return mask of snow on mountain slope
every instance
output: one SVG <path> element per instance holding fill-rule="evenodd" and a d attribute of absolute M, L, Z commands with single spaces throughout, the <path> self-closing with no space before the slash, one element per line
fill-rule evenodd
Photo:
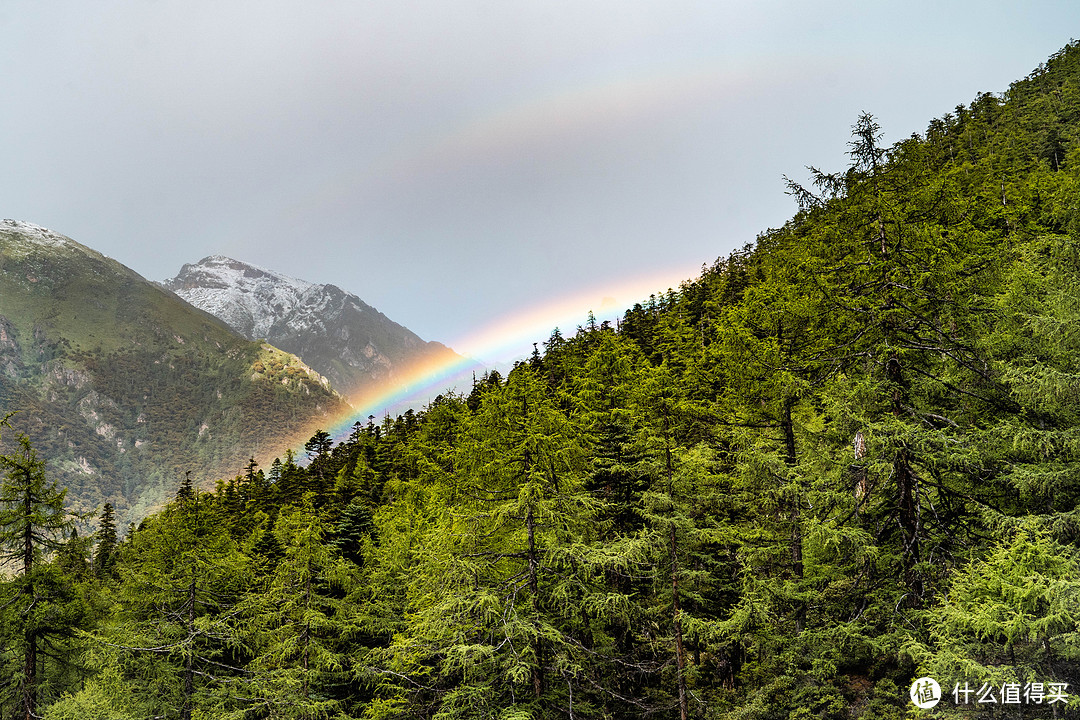
<path fill-rule="evenodd" d="M 178 275 L 163 285 L 196 307 L 216 316 L 249 339 L 265 339 L 280 348 L 297 355 L 318 372 L 329 378 L 334 387 L 347 396 L 353 396 L 376 383 L 392 379 L 412 363 L 452 354 L 444 345 L 424 341 L 406 328 L 392 321 L 357 297 L 333 285 L 316 284 L 215 254 L 194 264 L 185 264 Z"/>
<path fill-rule="evenodd" d="M 0 232 L 18 234 L 24 241 L 28 240 L 37 244 L 56 247 L 66 246 L 75 243 L 71 239 L 41 226 L 19 220 L 3 219 L 0 223 Z"/>
<path fill-rule="evenodd" d="M 218 317 L 249 339 L 268 338 L 275 323 L 284 320 L 297 330 L 307 329 L 305 322 L 310 323 L 325 303 L 324 287 L 218 255 L 203 258 L 198 264 L 185 264 L 178 275 L 164 284 L 194 306 Z"/>
<path fill-rule="evenodd" d="M 95 261 L 116 262 L 110 258 L 66 236 L 36 224 L 12 219 L 2 219 L 0 223 L 0 235 L 5 239 L 5 253 L 11 258 L 23 258 L 30 256 L 41 258 L 81 256 Z"/>

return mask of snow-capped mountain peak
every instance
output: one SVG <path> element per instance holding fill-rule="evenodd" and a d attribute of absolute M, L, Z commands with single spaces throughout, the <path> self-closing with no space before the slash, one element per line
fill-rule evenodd
<path fill-rule="evenodd" d="M 300 356 L 310 366 L 330 379 L 335 388 L 347 395 L 354 395 L 366 386 L 389 379 L 412 362 L 450 351 L 440 344 L 426 342 L 404 327 L 390 320 L 356 296 L 334 285 L 316 284 L 220 255 L 211 255 L 194 264 L 185 264 L 178 275 L 163 284 L 189 303 L 217 317 L 249 339 L 264 339 L 282 349 Z"/>
<path fill-rule="evenodd" d="M 185 264 L 178 275 L 165 283 L 167 287 L 195 306 L 218 317 L 249 339 L 269 338 L 275 323 L 296 313 L 317 298 L 327 286 L 320 286 L 273 271 L 219 255 L 211 255 L 194 264 Z"/>

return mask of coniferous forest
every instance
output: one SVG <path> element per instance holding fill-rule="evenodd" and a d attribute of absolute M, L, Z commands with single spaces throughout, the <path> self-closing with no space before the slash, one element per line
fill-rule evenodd
<path fill-rule="evenodd" d="M 615 324 L 595 324 L 551 336 L 509 374 L 479 377 L 468 396 L 444 395 L 422 410 L 357 426 L 342 442 L 316 432 L 304 452 L 223 480 L 211 492 L 179 477 L 173 500 L 135 527 L 119 528 L 108 504 L 80 536 L 37 450 L 27 440 L 2 458 L 0 539 L 10 572 L 0 587 L 0 718 L 147 718 L 486 718 L 734 718 L 1073 717 L 1080 711 L 1080 463 L 1080 44 L 1072 44 L 1001 95 L 984 94 L 888 148 L 872 115 L 854 118 L 848 166 L 787 185 L 799 209 L 788 223 L 701 270 L 701 276 L 632 308 Z M 942 701 L 934 710 L 917 710 L 908 694 L 914 680 L 929 676 L 940 682 Z M 6 441 L 20 437 L 18 413 L 1 429 Z"/>

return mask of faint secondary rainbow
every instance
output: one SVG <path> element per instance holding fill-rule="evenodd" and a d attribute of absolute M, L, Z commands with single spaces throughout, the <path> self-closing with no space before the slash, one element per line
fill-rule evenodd
<path fill-rule="evenodd" d="M 434 176 L 455 177 L 466 166 L 526 157 L 574 142 L 593 142 L 621 123 L 647 123 L 659 117 L 692 117 L 720 98 L 737 98 L 761 84 L 775 81 L 769 72 L 769 63 L 763 60 L 753 65 L 724 62 L 722 58 L 688 58 L 686 63 L 637 66 L 611 75 L 499 94 L 488 103 L 445 124 L 417 134 L 317 183 L 312 191 L 283 206 L 273 218 L 273 225 L 303 222 L 308 216 L 322 214 L 335 205 L 348 204 L 371 190 L 372 184 L 403 189 L 421 178 Z"/>
<path fill-rule="evenodd" d="M 356 422 L 366 423 L 373 415 L 379 422 L 389 409 L 410 403 L 418 411 L 429 399 L 455 385 L 468 385 L 473 371 L 494 364 L 506 364 L 527 357 L 534 343 L 543 344 L 557 327 L 568 338 L 587 322 L 588 313 L 592 310 L 598 321 L 613 319 L 635 304 L 679 286 L 682 282 L 696 277 L 701 268 L 669 268 L 669 269 L 564 295 L 536 306 L 509 313 L 452 343 L 451 347 L 459 353 L 460 357 L 416 365 L 370 393 L 353 399 L 351 411 L 326 423 L 324 429 L 336 438 L 346 435 Z"/>

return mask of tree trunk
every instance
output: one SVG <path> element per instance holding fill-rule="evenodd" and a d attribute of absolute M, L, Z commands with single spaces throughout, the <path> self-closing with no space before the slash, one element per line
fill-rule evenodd
<path fill-rule="evenodd" d="M 913 607 L 918 606 L 922 591 L 921 582 L 916 573 L 915 566 L 920 560 L 919 513 L 917 503 L 917 495 L 916 478 L 910 465 L 907 448 L 899 448 L 894 461 L 893 471 L 896 478 L 899 498 L 899 520 L 902 531 L 904 580 L 912 596 L 909 604 Z"/>
<path fill-rule="evenodd" d="M 183 704 L 180 716 L 182 720 L 190 720 L 192 711 L 192 701 L 194 690 L 194 661 L 195 613 L 195 573 L 193 567 L 188 589 L 187 608 L 187 636 L 188 646 L 186 651 L 183 690 Z"/>
<path fill-rule="evenodd" d="M 36 710 L 37 692 L 37 657 L 36 638 L 32 631 L 27 630 L 24 636 L 26 644 L 24 662 L 25 684 L 23 691 L 23 701 L 26 720 L 33 720 L 38 717 Z"/>
<path fill-rule="evenodd" d="M 904 580 L 911 596 L 909 603 L 913 608 L 920 603 L 922 591 L 921 582 L 917 576 L 915 565 L 919 562 L 921 553 L 920 542 L 917 479 L 912 467 L 909 451 L 905 445 L 897 449 L 893 465 L 893 474 L 896 482 L 899 520 L 902 534 L 902 556 Z M 894 353 L 887 361 L 886 374 L 892 388 L 892 414 L 899 417 L 903 412 L 906 401 L 904 380 L 900 362 Z"/>
<path fill-rule="evenodd" d="M 194 689 L 195 631 L 196 603 L 196 585 L 197 563 L 191 558 L 189 585 L 188 589 L 186 621 L 187 641 L 183 688 L 183 703 L 181 713 L 181 720 L 191 720 Z M 192 490 L 190 497 L 192 512 L 191 516 L 193 536 L 198 536 L 198 495 L 196 491 Z M 189 477 L 189 472 L 184 478 Z"/>
<path fill-rule="evenodd" d="M 27 490 L 23 500 L 23 521 L 25 524 L 23 535 L 23 576 L 28 579 L 32 570 L 34 557 L 33 551 L 34 547 L 33 542 L 33 526 L 32 522 L 33 512 L 33 497 L 30 489 L 32 482 L 29 470 L 27 470 L 26 484 Z"/>
<path fill-rule="evenodd" d="M 529 587 L 531 597 L 532 621 L 537 631 L 537 637 L 534 648 L 535 663 L 531 671 L 534 696 L 539 699 L 544 691 L 543 658 L 543 642 L 539 635 L 538 561 L 535 542 L 535 521 L 533 504 L 530 498 L 526 513 L 527 539 L 527 552 Z M 527 486 L 531 481 L 530 477 L 532 461 L 531 453 L 526 440 L 523 459 L 523 484 Z M 528 406 L 527 397 L 523 395 L 521 412 L 523 418 L 528 419 Z"/>
<path fill-rule="evenodd" d="M 677 680 L 681 720 L 688 720 L 688 702 L 685 675 L 686 658 L 681 625 L 678 583 L 678 566 L 676 531 L 674 521 L 670 528 L 670 545 L 671 577 L 673 597 L 672 602 L 672 610 L 673 630 L 675 637 L 677 668 Z M 666 406 L 662 406 L 663 431 L 665 444 L 665 470 L 669 499 L 674 505 L 674 490 L 673 479 L 674 471 L 670 432 L 669 414 Z"/>
<path fill-rule="evenodd" d="M 680 720 L 688 720 L 688 701 L 685 677 L 685 652 L 681 625 L 678 580 L 678 566 L 675 525 L 672 523 L 670 533 L 670 546 L 671 574 L 673 598 L 673 627 L 675 638 L 677 661 L 677 678 L 680 713 Z"/>
<path fill-rule="evenodd" d="M 305 700 L 309 697 L 309 661 L 311 631 L 310 622 L 306 622 L 302 639 L 303 645 L 303 666 L 304 676 L 302 693 Z M 312 571 L 310 551 L 307 560 L 304 597 L 305 613 L 305 617 L 310 608 L 311 596 L 311 581 Z"/>
<path fill-rule="evenodd" d="M 27 596 L 28 608 L 32 608 L 35 600 L 32 575 L 34 554 L 32 517 L 33 513 L 32 476 L 27 466 L 25 482 L 26 492 L 23 498 L 23 518 L 25 525 L 23 536 L 23 570 L 24 592 Z M 37 656 L 36 637 L 33 631 L 28 629 L 24 634 L 25 649 L 24 654 L 24 670 L 25 684 L 23 688 L 25 716 L 27 720 L 37 717 L 36 707 L 37 697 Z"/>
<path fill-rule="evenodd" d="M 538 577 L 538 562 L 535 544 L 535 520 L 531 501 L 527 510 L 526 520 L 528 536 L 528 549 L 527 547 L 529 581 L 534 625 L 539 624 Z M 535 649 L 536 661 L 532 674 L 533 685 L 535 697 L 540 698 L 544 691 L 543 662 L 543 641 L 538 636 Z"/>
<path fill-rule="evenodd" d="M 804 576 L 804 568 L 802 543 L 800 499 L 797 487 L 791 498 L 789 519 L 791 530 L 790 550 L 792 574 L 796 581 L 801 581 Z M 785 463 L 789 468 L 794 467 L 797 461 L 793 419 L 792 414 L 793 406 L 795 401 L 793 397 L 788 397 L 784 399 L 782 415 L 782 426 L 784 434 L 785 448 Z M 805 626 L 806 609 L 804 603 L 796 600 L 795 607 L 795 624 L 797 633 L 801 633 Z"/>

